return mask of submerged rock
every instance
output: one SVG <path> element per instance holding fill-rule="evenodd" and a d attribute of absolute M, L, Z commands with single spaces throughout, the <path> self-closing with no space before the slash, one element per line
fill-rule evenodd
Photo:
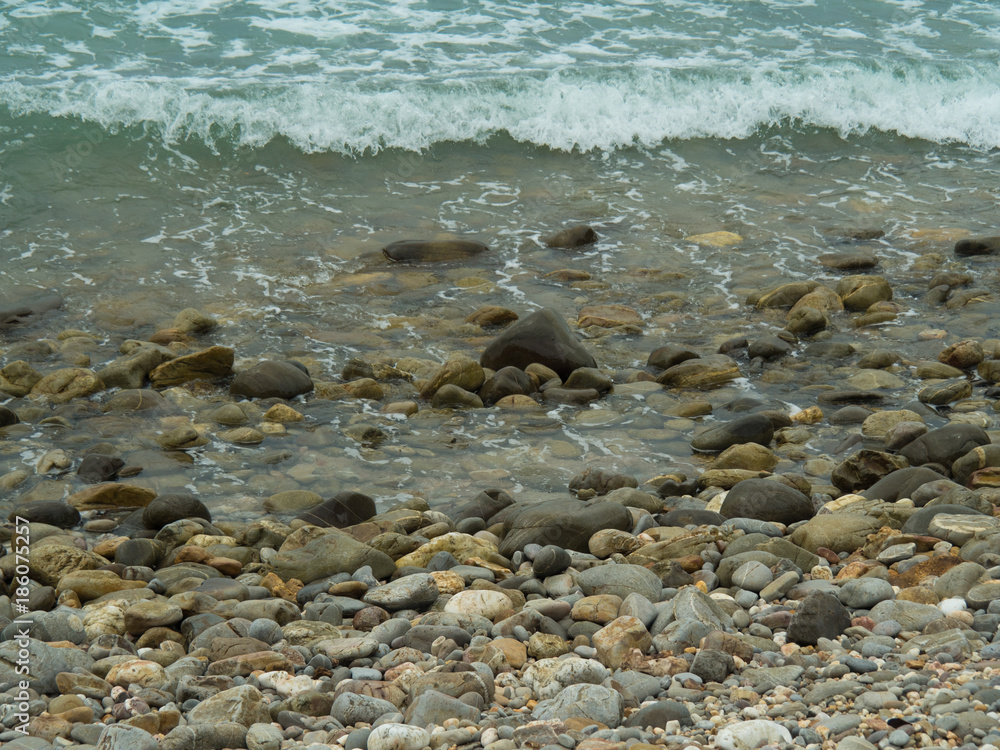
<path fill-rule="evenodd" d="M 391 261 L 399 263 L 440 262 L 471 258 L 489 251 L 489 247 L 477 241 L 450 239 L 440 240 L 410 240 L 393 242 L 382 249 L 383 254 Z"/>

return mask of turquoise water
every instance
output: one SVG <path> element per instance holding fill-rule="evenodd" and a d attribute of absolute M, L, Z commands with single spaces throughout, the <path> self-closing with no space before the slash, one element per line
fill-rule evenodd
<path fill-rule="evenodd" d="M 462 324 L 467 313 L 489 303 L 527 312 L 550 305 L 572 321 L 586 304 L 626 304 L 642 314 L 644 336 L 603 335 L 589 342 L 602 366 L 619 371 L 641 366 L 653 347 L 678 342 L 710 352 L 728 337 L 768 334 L 784 322 L 743 305 L 747 294 L 786 280 L 813 278 L 834 286 L 840 275 L 817 265 L 816 255 L 860 247 L 846 239 L 859 229 L 885 232 L 859 248 L 877 255 L 902 307 L 899 320 L 868 332 L 837 323 L 830 335 L 866 347 L 895 346 L 915 358 L 935 355 L 923 329 L 981 337 L 992 332 L 995 303 L 957 311 L 921 304 L 932 269 L 965 271 L 950 252 L 959 237 L 1000 233 L 1000 6 L 991 2 L 921 2 L 917 0 L 704 2 L 363 2 L 40 0 L 0 4 L 0 284 L 5 297 L 54 288 L 68 300 L 57 326 L 96 332 L 105 344 L 92 364 L 111 359 L 120 340 L 149 336 L 189 305 L 213 312 L 224 321 L 213 342 L 235 346 L 243 363 L 265 356 L 300 356 L 334 380 L 349 357 L 476 355 L 489 337 Z M 601 460 L 649 477 L 685 450 L 692 425 L 681 420 L 663 432 L 663 414 L 622 395 L 609 414 L 567 414 L 562 466 L 513 426 L 509 445 L 493 415 L 465 416 L 472 447 L 463 463 L 431 450 L 436 469 L 409 470 L 416 486 L 435 471 L 459 494 L 463 472 L 512 469 L 525 487 L 563 487 L 581 460 Z M 391 268 L 378 250 L 394 240 L 454 235 L 482 240 L 492 252 L 463 267 Z M 748 380 L 710 397 L 719 402 L 744 392 L 806 408 L 816 401 L 801 386 L 843 374 L 823 369 L 797 380 Z M 599 243 L 577 251 L 548 250 L 541 238 L 580 221 L 596 227 Z M 720 247 L 687 238 L 721 230 L 739 235 L 738 244 Z M 976 284 L 997 293 L 993 259 L 975 265 Z M 559 283 L 546 275 L 566 267 L 591 274 L 588 283 Z"/>

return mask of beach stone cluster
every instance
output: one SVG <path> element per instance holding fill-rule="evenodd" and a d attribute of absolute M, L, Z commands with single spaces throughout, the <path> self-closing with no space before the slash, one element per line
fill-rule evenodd
<path fill-rule="evenodd" d="M 942 343 L 937 358 L 904 371 L 893 351 L 870 351 L 843 384 L 815 388 L 816 403 L 801 409 L 745 397 L 714 406 L 706 395 L 795 352 L 843 314 L 862 327 L 895 320 L 894 289 L 860 257 L 822 257 L 825 266 L 849 271 L 834 288 L 812 281 L 779 285 L 747 299 L 748 308 L 783 318 L 784 326 L 753 340 L 732 340 L 713 352 L 669 343 L 644 351 L 643 366 L 620 372 L 606 369 L 561 315 L 548 307 L 523 315 L 501 308 L 476 310 L 469 325 L 495 329 L 477 356 L 457 354 L 435 365 L 361 358 L 343 361 L 340 380 L 320 380 L 297 357 L 240 362 L 234 348 L 200 338 L 218 333 L 214 316 L 189 308 L 147 341 L 129 340 L 110 361 L 39 371 L 24 356 L 1 367 L 0 449 L 24 449 L 37 429 L 65 429 L 73 410 L 99 405 L 100 415 L 141 414 L 159 427 L 141 436 L 143 465 L 126 463 L 110 443 L 93 452 L 55 445 L 31 455 L 36 474 L 59 479 L 60 492 L 18 492 L 28 473 L 0 475 L 11 517 L 28 520 L 28 537 L 18 540 L 10 523 L 0 529 L 0 744 L 18 750 L 76 747 L 106 750 L 234 748 L 577 750 L 798 747 L 808 750 L 931 747 L 995 750 L 1000 744 L 1000 442 L 983 410 L 1000 375 L 1000 340 L 981 338 Z M 286 488 L 261 497 L 252 517 L 218 510 L 200 486 L 160 488 L 143 475 L 163 459 L 190 462 L 208 445 L 250 450 L 309 424 L 310 409 L 337 402 L 363 403 L 368 411 L 345 428 L 360 447 L 384 445 L 393 436 L 364 415 L 408 419 L 426 411 L 585 409 L 622 391 L 640 395 L 647 390 L 678 395 L 698 473 L 667 465 L 659 475 L 637 476 L 608 465 L 583 465 L 556 495 L 536 498 L 488 484 L 450 508 L 418 496 L 392 499 L 361 486 L 330 492 Z M 453 261 L 488 251 L 475 243 L 404 243 L 385 248 L 390 263 Z M 577 318 L 577 329 L 642 327 L 636 311 L 595 304 Z M 63 301 L 45 296 L 9 307 L 0 319 L 11 328 L 58 309 Z M 13 586 L 17 548 L 30 544 L 26 613 Z M 552 247 L 581 247 L 597 239 L 579 226 L 548 240 Z M 839 439 L 821 458 L 807 452 L 827 424 Z M 929 287 L 943 305 L 963 294 L 955 278 Z M 994 252 L 986 240 L 955 250 L 959 257 Z M 26 678 L 15 668 L 22 650 L 32 666 Z"/>

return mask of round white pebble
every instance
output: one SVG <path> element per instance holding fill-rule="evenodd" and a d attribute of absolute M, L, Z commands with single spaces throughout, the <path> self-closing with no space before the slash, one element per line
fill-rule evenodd
<path fill-rule="evenodd" d="M 392 723 L 386 723 L 374 729 L 368 739 L 367 750 L 419 750 L 430 743 L 430 734 L 425 730 L 421 728 L 404 724 Z"/>
<path fill-rule="evenodd" d="M 938 607 L 945 615 L 955 612 L 967 610 L 967 605 L 964 599 L 960 597 L 952 597 L 939 602 Z"/>
<path fill-rule="evenodd" d="M 791 733 L 785 728 L 769 720 L 751 720 L 728 726 L 720 730 L 716 738 L 716 745 L 723 750 L 755 750 L 765 744 L 786 743 L 792 743 Z"/>

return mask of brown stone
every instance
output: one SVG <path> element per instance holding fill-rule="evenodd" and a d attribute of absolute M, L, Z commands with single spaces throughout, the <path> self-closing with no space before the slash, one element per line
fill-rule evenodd
<path fill-rule="evenodd" d="M 67 503 L 81 511 L 126 508 L 139 508 L 146 507 L 158 494 L 153 490 L 131 485 L 110 482 L 93 485 L 71 495 L 66 499 Z"/>
<path fill-rule="evenodd" d="M 177 358 L 160 365 L 150 372 L 149 379 L 155 387 L 168 387 L 194 380 L 212 380 L 231 375 L 234 358 L 234 350 L 228 347 L 214 346 L 204 350 Z"/>
<path fill-rule="evenodd" d="M 943 555 L 932 558 L 911 567 L 901 574 L 890 570 L 889 583 L 902 589 L 907 589 L 919 586 L 925 583 L 931 583 L 950 569 L 964 562 L 960 557 L 949 555 Z M 936 604 L 937 600 L 932 603 Z M 897 597 L 901 596 L 902 592 Z"/>
<path fill-rule="evenodd" d="M 50 374 L 35 383 L 30 392 L 31 397 L 45 397 L 55 403 L 60 404 L 104 390 L 104 384 L 93 370 L 79 368 L 65 368 Z"/>
<path fill-rule="evenodd" d="M 642 326 L 642 319 L 638 312 L 628 307 L 617 305 L 594 305 L 584 307 L 580 310 L 578 318 L 578 326 L 582 328 L 593 326 L 609 328 L 621 326 Z"/>

